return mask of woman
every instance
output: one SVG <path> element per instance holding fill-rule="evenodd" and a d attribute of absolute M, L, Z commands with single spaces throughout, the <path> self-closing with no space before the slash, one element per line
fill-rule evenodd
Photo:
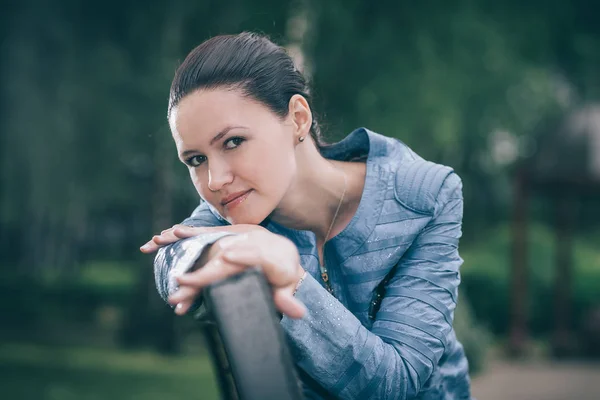
<path fill-rule="evenodd" d="M 294 360 L 303 373 L 305 390 L 313 398 L 374 399 L 470 399 L 468 367 L 463 349 L 452 328 L 461 260 L 458 253 L 463 204 L 460 179 L 450 168 L 425 161 L 399 141 L 359 128 L 337 144 L 324 145 L 311 108 L 307 83 L 284 50 L 260 35 L 246 33 L 212 38 L 192 51 L 176 72 L 171 89 L 168 117 L 180 160 L 187 165 L 195 188 L 204 202 L 181 224 L 162 232 L 142 247 L 143 252 L 159 251 L 154 262 L 158 292 L 181 314 L 187 313 L 203 286 L 238 272 L 251 265 L 260 265 L 273 288 L 276 307 L 285 315 L 280 323 L 290 339 Z M 381 301 L 372 304 L 378 293 Z"/>

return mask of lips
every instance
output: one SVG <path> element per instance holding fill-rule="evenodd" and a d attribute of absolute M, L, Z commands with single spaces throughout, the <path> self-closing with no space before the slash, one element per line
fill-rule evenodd
<path fill-rule="evenodd" d="M 239 201 L 243 200 L 252 190 L 248 190 L 246 191 L 242 191 L 231 194 L 222 199 L 221 204 L 221 205 L 226 206 L 230 205 Z"/>

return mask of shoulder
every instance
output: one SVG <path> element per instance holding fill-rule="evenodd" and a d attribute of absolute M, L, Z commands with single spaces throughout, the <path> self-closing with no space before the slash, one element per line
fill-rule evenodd
<path fill-rule="evenodd" d="M 453 196 L 462 196 L 462 183 L 460 178 L 451 167 L 425 160 L 400 140 L 392 138 L 385 137 L 386 155 L 379 161 L 388 165 L 389 171 L 392 175 L 391 194 L 401 206 L 417 213 L 431 215 L 435 214 L 437 207 Z"/>
<path fill-rule="evenodd" d="M 395 171 L 394 184 L 394 194 L 397 201 L 404 206 L 415 211 L 423 213 L 431 214 L 435 213 L 436 205 L 443 201 L 446 195 L 450 195 L 449 191 L 462 186 L 460 179 L 451 167 L 435 163 L 418 158 L 410 162 L 400 163 Z"/>

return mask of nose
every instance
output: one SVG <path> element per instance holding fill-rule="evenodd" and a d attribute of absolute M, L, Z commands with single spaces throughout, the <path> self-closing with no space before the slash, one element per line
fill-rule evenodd
<path fill-rule="evenodd" d="M 208 189 L 213 192 L 219 191 L 224 185 L 231 183 L 233 176 L 227 164 L 213 160 L 213 162 L 209 162 L 208 175 Z"/>

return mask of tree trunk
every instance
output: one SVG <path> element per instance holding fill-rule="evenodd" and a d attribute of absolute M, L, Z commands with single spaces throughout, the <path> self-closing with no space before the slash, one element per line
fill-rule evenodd
<path fill-rule="evenodd" d="M 525 354 L 527 346 L 528 332 L 527 326 L 528 314 L 528 292 L 527 288 L 528 282 L 527 260 L 528 254 L 527 243 L 528 245 L 528 237 L 527 233 L 528 227 L 527 219 L 529 195 L 525 170 L 521 167 L 517 171 L 514 182 L 513 197 L 514 195 L 514 205 L 512 225 L 512 237 L 513 241 L 510 295 L 511 301 L 510 326 L 509 346 L 508 351 L 511 356 L 521 356 Z"/>
<path fill-rule="evenodd" d="M 556 221 L 555 231 L 556 237 L 556 265 L 555 286 L 554 331 L 552 343 L 553 354 L 557 357 L 565 357 L 573 354 L 574 348 L 574 343 L 571 328 L 570 319 L 570 314 L 572 254 L 572 228 L 575 202 L 568 194 L 564 194 L 557 198 L 555 203 Z"/>

